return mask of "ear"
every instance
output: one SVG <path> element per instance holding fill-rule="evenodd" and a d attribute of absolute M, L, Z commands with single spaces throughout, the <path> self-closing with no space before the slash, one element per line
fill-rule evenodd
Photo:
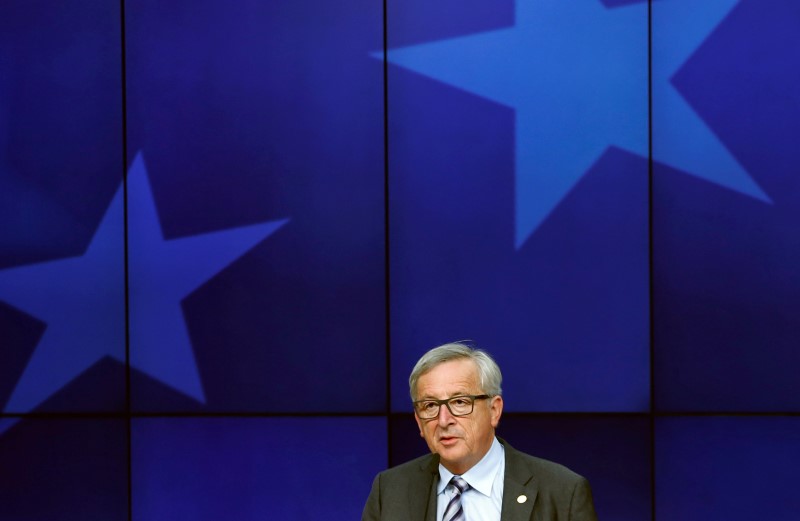
<path fill-rule="evenodd" d="M 496 396 L 491 398 L 490 407 L 490 414 L 491 424 L 493 428 L 497 428 L 503 409 L 503 400 L 501 396 Z"/>

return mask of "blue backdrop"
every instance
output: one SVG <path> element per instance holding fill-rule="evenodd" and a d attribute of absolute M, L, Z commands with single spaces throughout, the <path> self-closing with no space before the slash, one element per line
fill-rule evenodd
<path fill-rule="evenodd" d="M 411 416 L 406 378 L 417 358 L 431 346 L 467 338 L 493 353 L 503 369 L 506 412 L 498 433 L 519 449 L 567 464 L 591 480 L 602 520 L 788 517 L 799 508 L 787 465 L 800 452 L 800 349 L 800 233 L 798 227 L 800 104 L 800 5 L 791 0 L 576 0 L 234 1 L 80 0 L 66 4 L 10 0 L 0 10 L 0 519 L 266 519 L 357 519 L 375 472 L 425 452 Z M 339 488 L 309 502 L 308 474 L 340 474 Z M 741 506 L 752 489 L 764 500 Z"/>

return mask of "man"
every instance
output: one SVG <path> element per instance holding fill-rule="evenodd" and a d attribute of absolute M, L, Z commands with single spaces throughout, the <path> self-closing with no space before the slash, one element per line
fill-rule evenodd
<path fill-rule="evenodd" d="M 487 353 L 460 343 L 451 343 L 429 350 L 416 364 L 408 381 L 418 427 L 432 453 L 383 472 L 375 478 L 361 521 L 383 520 L 388 521 L 516 521 L 531 520 L 596 521 L 590 487 L 586 480 L 563 466 L 516 451 L 503 440 L 494 436 L 502 413 L 501 374 L 498 366 Z"/>

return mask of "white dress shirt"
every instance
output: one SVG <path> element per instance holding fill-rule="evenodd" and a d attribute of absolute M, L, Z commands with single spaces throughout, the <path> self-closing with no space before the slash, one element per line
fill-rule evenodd
<path fill-rule="evenodd" d="M 501 515 L 505 464 L 504 449 L 495 437 L 487 454 L 474 466 L 461 476 L 471 487 L 462 494 L 461 501 L 466 521 L 500 521 Z M 454 474 L 447 470 L 443 465 L 439 464 L 439 471 L 440 479 L 437 486 L 437 521 L 442 521 L 445 509 L 454 494 L 452 487 L 446 488 Z"/>

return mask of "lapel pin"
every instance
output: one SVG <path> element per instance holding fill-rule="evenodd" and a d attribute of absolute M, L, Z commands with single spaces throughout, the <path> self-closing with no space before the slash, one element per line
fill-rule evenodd
<path fill-rule="evenodd" d="M 526 502 L 527 500 L 527 496 L 525 495 L 521 495 L 517 497 L 517 502 L 521 504 Z"/>

